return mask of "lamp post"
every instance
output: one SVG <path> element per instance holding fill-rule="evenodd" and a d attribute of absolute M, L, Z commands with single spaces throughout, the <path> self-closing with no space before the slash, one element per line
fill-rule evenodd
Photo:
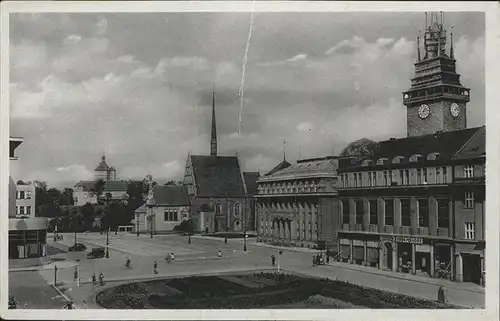
<path fill-rule="evenodd" d="M 108 249 L 109 245 L 109 226 L 108 224 L 108 229 L 106 231 L 106 258 L 109 258 L 109 247 Z"/>
<path fill-rule="evenodd" d="M 150 237 L 153 238 L 154 230 L 154 211 L 153 207 L 155 206 L 155 201 L 153 187 L 153 180 L 151 175 L 147 175 L 145 179 L 147 184 L 148 184 L 148 194 L 146 199 L 146 203 L 148 211 L 148 218 L 150 221 L 151 228 L 150 233 Z"/>
<path fill-rule="evenodd" d="M 75 228 L 74 242 L 75 247 L 77 243 L 77 232 Z"/>
<path fill-rule="evenodd" d="M 246 252 L 247 250 L 247 238 L 248 236 L 246 230 L 244 232 L 244 246 L 243 251 Z"/>

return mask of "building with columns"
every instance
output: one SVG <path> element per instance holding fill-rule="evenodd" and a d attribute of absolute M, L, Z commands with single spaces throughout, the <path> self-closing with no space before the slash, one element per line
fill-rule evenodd
<path fill-rule="evenodd" d="M 337 201 L 337 187 L 338 181 L 336 156 L 319 158 L 299 160 L 293 165 L 284 160 L 269 172 L 258 180 L 258 192 L 256 196 L 257 223 L 258 241 L 272 244 L 313 248 L 336 247 L 336 235 L 332 232 L 337 229 L 336 222 L 333 216 Z"/>
<path fill-rule="evenodd" d="M 407 137 L 378 142 L 364 139 L 353 143 L 342 152 L 338 172 L 340 177 L 338 217 L 339 258 L 346 262 L 376 267 L 383 269 L 462 281 L 481 282 L 484 264 L 485 138 L 485 127 L 467 128 L 465 116 L 470 90 L 461 85 L 455 69 L 456 62 L 453 51 L 453 43 L 446 49 L 446 31 L 437 14 L 431 14 L 430 24 L 426 27 L 424 43 L 425 51 L 422 59 L 419 45 L 414 77 L 411 81 L 411 88 L 403 94 L 403 102 L 407 108 Z"/>

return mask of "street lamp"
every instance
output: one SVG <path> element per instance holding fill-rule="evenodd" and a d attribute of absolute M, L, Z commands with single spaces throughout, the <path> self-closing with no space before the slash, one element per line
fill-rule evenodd
<path fill-rule="evenodd" d="M 243 251 L 246 252 L 247 250 L 247 238 L 248 236 L 246 230 L 244 232 L 244 246 Z"/>
<path fill-rule="evenodd" d="M 109 245 L 109 226 L 108 224 L 108 229 L 106 231 L 106 258 L 109 258 L 109 247 L 108 249 Z"/>
<path fill-rule="evenodd" d="M 150 221 L 151 228 L 150 233 L 150 237 L 153 238 L 154 230 L 154 211 L 153 207 L 155 206 L 155 201 L 153 187 L 153 182 L 151 174 L 146 176 L 146 181 L 148 185 L 148 194 L 146 199 L 146 203 L 148 211 L 148 218 Z"/>

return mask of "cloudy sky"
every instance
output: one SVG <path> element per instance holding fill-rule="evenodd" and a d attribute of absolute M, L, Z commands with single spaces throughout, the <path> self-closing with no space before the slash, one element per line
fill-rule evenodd
<path fill-rule="evenodd" d="M 44 180 L 54 187 L 70 186 L 80 179 L 90 179 L 103 152 L 120 179 L 141 178 L 150 173 L 158 180 L 181 179 L 187 154 L 209 154 L 211 94 L 214 87 L 217 94 L 217 119 L 220 155 L 240 155 L 244 170 L 265 172 L 282 159 L 283 139 L 287 141 L 286 153 L 288 160 L 337 154 L 351 141 L 364 137 L 376 140 L 405 136 L 406 130 L 406 112 L 400 93 L 408 89 L 416 54 L 416 37 L 424 25 L 424 13 L 256 13 L 248 57 L 241 128 L 238 134 L 239 96 L 243 58 L 249 29 L 250 13 L 136 13 L 30 14 L 10 14 L 10 133 L 26 139 L 16 152 L 21 159 L 10 163 L 13 179 Z M 484 125 L 485 120 L 484 91 L 484 15 L 480 13 L 446 13 L 447 30 L 454 26 L 455 53 L 463 85 L 472 89 L 467 118 L 469 127 Z"/>

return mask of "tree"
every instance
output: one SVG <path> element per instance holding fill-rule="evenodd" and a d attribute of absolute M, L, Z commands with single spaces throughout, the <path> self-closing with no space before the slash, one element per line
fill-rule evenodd
<path fill-rule="evenodd" d="M 64 189 L 61 196 L 61 204 L 66 205 L 74 205 L 74 195 L 73 197 L 74 192 L 73 189 L 69 188 L 64 188 Z"/>
<path fill-rule="evenodd" d="M 177 185 L 176 181 L 172 180 L 169 181 L 164 184 L 165 186 L 172 185 Z"/>
<path fill-rule="evenodd" d="M 194 229 L 194 224 L 192 220 L 190 219 L 183 221 L 178 225 L 174 226 L 174 231 L 178 231 L 186 233 L 193 233 Z"/>
<path fill-rule="evenodd" d="M 83 225 L 86 231 L 92 229 L 93 224 L 95 215 L 95 210 L 93 205 L 88 203 L 83 206 L 82 206 L 80 211 L 83 217 Z"/>
<path fill-rule="evenodd" d="M 105 183 L 102 179 L 98 180 L 97 180 L 94 185 L 91 189 L 91 192 L 96 196 L 98 204 L 100 204 L 100 200 L 102 195 L 104 191 Z"/>
<path fill-rule="evenodd" d="M 107 205 L 104 210 L 103 225 L 106 228 L 110 228 L 116 230 L 119 225 L 129 225 L 131 219 L 128 218 L 127 213 L 127 207 L 123 204 L 118 202 L 114 202 Z"/>

